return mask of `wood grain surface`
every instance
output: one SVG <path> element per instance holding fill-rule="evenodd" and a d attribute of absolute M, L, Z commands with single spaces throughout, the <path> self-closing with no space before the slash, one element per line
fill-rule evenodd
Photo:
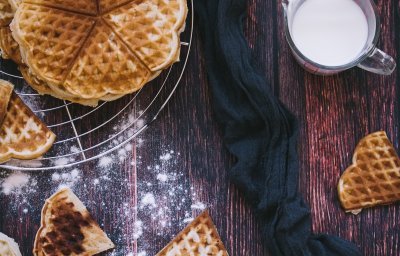
<path fill-rule="evenodd" d="M 95 162 L 79 167 L 81 174 L 74 190 L 116 244 L 118 249 L 103 255 L 134 255 L 145 250 L 146 256 L 155 254 L 184 227 L 183 221 L 188 210 L 194 216 L 201 211 L 190 207 L 197 201 L 206 204 L 230 255 L 258 256 L 267 255 L 266 248 L 267 241 L 262 236 L 256 218 L 238 190 L 228 180 L 227 173 L 234 160 L 223 147 L 221 135 L 212 112 L 211 96 L 207 84 L 201 41 L 195 27 L 194 39 L 187 69 L 175 94 L 159 117 L 139 138 L 145 142 L 134 141 L 126 159 L 110 167 L 111 179 L 107 186 L 96 186 L 93 181 L 103 177 Z M 399 110 L 399 68 L 393 75 L 386 77 L 375 75 L 355 68 L 331 77 L 319 77 L 307 73 L 294 61 L 283 34 L 282 8 L 279 1 L 250 0 L 245 29 L 246 36 L 261 70 L 277 95 L 296 115 L 300 121 L 301 131 L 299 140 L 300 170 L 300 189 L 311 208 L 313 219 L 312 231 L 337 235 L 356 243 L 365 255 L 388 256 L 400 256 L 400 211 L 399 204 L 369 209 L 356 216 L 344 213 L 339 204 L 336 187 L 340 175 L 350 163 L 355 145 L 366 134 L 379 130 L 385 130 L 396 148 L 400 149 Z M 54 183 L 51 178 L 55 171 L 30 173 L 37 181 L 37 188 L 26 197 L 0 194 L 0 231 L 14 237 L 19 244 L 24 255 L 31 255 L 34 236 L 39 226 L 41 208 L 45 199 L 53 193 L 59 184 Z M 141 185 L 154 183 L 158 180 L 145 166 L 153 166 L 159 162 L 158 158 L 166 149 L 181 153 L 169 170 L 176 173 L 175 186 L 181 188 L 182 197 L 189 200 L 172 207 L 166 218 L 171 225 L 162 228 L 149 215 L 148 210 L 138 207 L 141 199 L 149 190 Z M 377 1 L 382 20 L 382 29 L 379 47 L 399 60 L 397 50 L 400 46 L 400 4 L 397 0 Z M 138 237 L 135 222 L 140 219 L 146 228 L 143 235 Z M 5 170 L 0 172 L 0 183 L 13 172 Z M 165 188 L 157 185 L 149 189 L 163 193 Z M 169 204 L 167 195 L 161 203 Z M 132 214 L 122 214 L 128 209 Z"/>

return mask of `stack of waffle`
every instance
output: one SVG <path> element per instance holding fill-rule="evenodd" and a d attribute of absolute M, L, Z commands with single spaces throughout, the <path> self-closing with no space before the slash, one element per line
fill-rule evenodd
<path fill-rule="evenodd" d="M 38 93 L 51 95 L 57 98 L 92 106 L 97 105 L 99 100 L 111 101 L 138 90 L 179 59 L 180 45 L 179 35 L 183 31 L 187 14 L 187 0 L 78 0 L 0 0 L 0 46 L 3 58 L 10 58 L 17 63 L 24 78 Z"/>

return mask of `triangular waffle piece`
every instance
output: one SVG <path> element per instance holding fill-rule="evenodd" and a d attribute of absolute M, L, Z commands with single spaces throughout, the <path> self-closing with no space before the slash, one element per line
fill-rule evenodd
<path fill-rule="evenodd" d="M 388 204 L 400 200 L 400 160 L 393 146 L 387 137 L 386 132 L 380 131 L 368 135 L 361 140 L 357 146 L 353 158 L 353 164 L 347 168 L 339 180 L 338 189 L 339 196 L 342 206 L 347 212 L 358 213 L 364 208 Z"/>
<path fill-rule="evenodd" d="M 96 0 L 31 0 L 27 1 L 27 2 L 39 4 L 56 8 L 60 8 L 69 11 L 77 13 L 80 13 L 92 15 L 96 15 L 97 13 L 97 7 Z"/>
<path fill-rule="evenodd" d="M 8 1 L 9 0 L 0 0 L 0 27 L 8 26 L 12 19 L 14 15 L 14 11 L 13 11 L 11 6 Z"/>
<path fill-rule="evenodd" d="M 229 256 L 210 217 L 207 211 L 204 211 L 191 223 L 182 231 L 163 249 L 155 256 L 190 256 L 199 255 L 222 256 Z"/>
<path fill-rule="evenodd" d="M 65 83 L 65 86 L 69 92 L 74 94 L 79 95 L 83 98 L 99 98 L 109 93 L 116 94 L 130 93 L 138 90 L 148 81 L 151 76 L 151 72 L 141 62 L 135 55 L 131 53 L 125 45 L 112 31 L 104 22 L 98 21 L 80 55 L 74 65 L 70 74 Z M 106 54 L 111 52 L 114 54 Z"/>
<path fill-rule="evenodd" d="M 8 106 L 14 87 L 14 85 L 4 80 L 1 80 L 0 78 L 0 126 L 1 126 L 3 122 L 6 115 Z"/>
<path fill-rule="evenodd" d="M 10 59 L 17 63 L 18 64 L 22 64 L 22 60 L 20 52 L 19 46 L 12 36 L 12 32 L 8 26 L 4 27 L 0 27 L 0 46 L 2 54 L 1 56 L 5 59 Z"/>
<path fill-rule="evenodd" d="M 0 232 L 0 256 L 22 256 L 17 243 L 11 238 L 4 234 Z"/>
<path fill-rule="evenodd" d="M 50 85 L 52 84 L 57 85 L 62 83 L 68 73 L 70 66 L 79 52 L 79 50 L 83 44 L 95 22 L 93 18 L 91 17 L 69 12 L 59 9 L 22 2 L 18 8 L 10 28 L 13 32 L 13 36 L 20 46 L 24 62 L 28 65 L 36 76 Z"/>
<path fill-rule="evenodd" d="M 113 9 L 123 5 L 127 3 L 132 2 L 132 0 L 99 0 L 99 8 L 101 13 L 105 13 Z"/>
<path fill-rule="evenodd" d="M 12 158 L 23 159 L 34 159 L 42 155 L 48 151 L 53 144 L 56 136 L 46 126 L 39 118 L 35 116 L 32 112 L 15 93 L 12 93 L 5 118 L 0 128 L 0 163 L 8 161 Z"/>
<path fill-rule="evenodd" d="M 172 0 L 167 2 L 155 0 L 146 0 L 148 1 L 133 2 L 115 10 L 105 16 L 105 19 L 123 39 L 134 52 L 147 66 L 150 70 L 155 71 L 162 69 L 170 65 L 177 60 L 180 48 L 180 41 L 178 36 L 186 18 L 187 10 L 186 4 L 182 4 L 182 0 Z"/>
<path fill-rule="evenodd" d="M 17 9 L 19 5 L 22 1 L 23 0 L 8 0 L 8 2 L 11 6 L 11 7 L 14 12 L 14 14 Z"/>
<path fill-rule="evenodd" d="M 101 229 L 97 223 L 90 214 L 84 205 L 70 189 L 65 188 L 60 190 L 47 199 L 42 210 L 41 221 L 41 226 L 37 233 L 35 240 L 33 253 L 38 256 L 53 255 L 83 255 L 87 256 L 94 255 L 107 250 L 114 248 L 114 244 Z"/>

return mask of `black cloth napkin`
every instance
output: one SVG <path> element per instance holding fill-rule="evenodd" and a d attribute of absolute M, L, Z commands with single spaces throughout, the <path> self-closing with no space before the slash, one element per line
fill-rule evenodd
<path fill-rule="evenodd" d="M 323 234 L 316 235 L 311 232 L 311 221 L 310 210 L 298 193 L 298 178 L 299 168 L 296 148 L 298 132 L 298 123 L 295 117 L 280 102 L 274 95 L 272 90 L 253 63 L 250 51 L 243 34 L 243 22 L 246 11 L 246 0 L 194 0 L 197 23 L 202 35 L 204 44 L 206 67 L 208 73 L 209 83 L 212 90 L 216 116 L 222 127 L 225 144 L 231 153 L 237 158 L 237 162 L 230 171 L 231 180 L 243 191 L 247 199 L 253 204 L 262 226 L 265 237 L 264 242 L 272 256 L 288 255 L 314 255 L 318 256 L 335 255 L 346 256 L 361 255 L 360 251 L 352 244 L 339 238 Z"/>

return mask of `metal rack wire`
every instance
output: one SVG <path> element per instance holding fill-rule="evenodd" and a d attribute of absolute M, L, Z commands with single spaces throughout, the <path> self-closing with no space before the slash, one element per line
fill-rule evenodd
<path fill-rule="evenodd" d="M 135 93 L 112 102 L 103 102 L 94 108 L 85 107 L 72 103 L 37 94 L 27 85 L 14 65 L 4 60 L 0 60 L 0 78 L 8 80 L 17 85 L 15 91 L 32 109 L 34 113 L 40 117 L 57 136 L 57 140 L 50 151 L 40 159 L 32 160 L 12 160 L 0 166 L 2 168 L 17 170 L 46 170 L 64 168 L 84 163 L 104 156 L 120 148 L 136 137 L 154 121 L 170 99 L 180 82 L 186 67 L 191 47 L 193 31 L 193 2 L 188 0 L 189 10 L 185 32 L 181 36 L 181 50 L 180 61 L 166 70 L 156 79 Z"/>

